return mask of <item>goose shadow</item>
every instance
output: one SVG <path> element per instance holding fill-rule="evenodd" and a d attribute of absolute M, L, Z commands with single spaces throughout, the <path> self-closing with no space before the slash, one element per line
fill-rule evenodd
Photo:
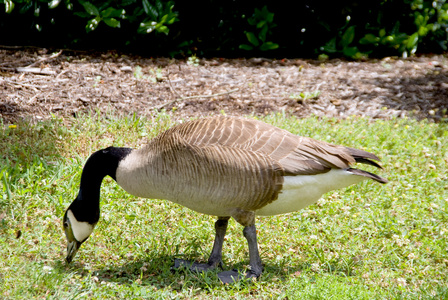
<path fill-rule="evenodd" d="M 121 264 L 110 262 L 103 266 L 95 269 L 87 268 L 83 264 L 77 263 L 70 267 L 70 271 L 77 271 L 83 276 L 96 276 L 95 280 L 102 282 L 115 284 L 126 285 L 138 284 L 144 286 L 152 286 L 158 289 L 163 288 L 170 288 L 174 290 L 181 289 L 185 282 L 189 282 L 201 288 L 208 288 L 222 284 L 218 278 L 217 273 L 234 268 L 243 268 L 244 264 L 240 263 L 230 266 L 226 266 L 205 272 L 195 272 L 185 268 L 173 269 L 175 258 L 187 258 L 181 255 L 158 255 L 153 257 L 141 258 L 125 264 Z M 67 272 L 67 267 L 64 268 Z"/>
<path fill-rule="evenodd" d="M 180 257 L 168 255 L 162 255 L 149 259 L 142 259 L 123 265 L 112 265 L 106 266 L 93 272 L 97 276 L 99 280 L 121 284 L 130 284 L 137 283 L 141 285 L 153 286 L 157 288 L 166 288 L 170 287 L 174 290 L 182 289 L 182 287 L 187 281 L 201 288 L 206 289 L 212 288 L 223 284 L 218 277 L 219 272 L 235 269 L 244 270 L 248 263 L 246 260 L 232 264 L 224 264 L 222 268 L 218 268 L 204 272 L 195 272 L 185 268 L 173 269 L 175 259 Z M 290 274 L 293 274 L 306 268 L 306 265 L 296 266 L 280 267 L 277 265 L 267 262 L 264 266 L 264 271 L 259 279 L 262 282 L 270 282 L 274 278 L 279 278 L 283 280 L 287 280 Z M 248 280 L 242 280 L 246 282 L 251 282 Z"/>
<path fill-rule="evenodd" d="M 174 270 L 172 268 L 175 258 L 183 257 L 178 255 L 159 255 L 151 258 L 144 258 L 133 261 L 126 264 L 114 264 L 113 262 L 97 269 L 91 269 L 80 263 L 75 263 L 71 266 L 68 266 L 62 261 L 57 262 L 55 267 L 61 272 L 75 271 L 79 272 L 81 276 L 91 276 L 96 281 L 102 282 L 104 284 L 137 285 L 152 287 L 157 289 L 166 288 L 170 288 L 173 290 L 181 290 L 187 281 L 201 289 L 212 289 L 223 284 L 219 279 L 217 275 L 219 272 L 233 269 L 244 270 L 248 263 L 246 260 L 230 265 L 225 264 L 223 268 L 219 268 L 205 272 L 195 272 L 185 268 Z M 286 282 L 301 273 L 310 269 L 311 265 L 307 262 L 291 265 L 277 264 L 266 261 L 263 265 L 265 270 L 257 281 L 262 282 L 266 282 L 279 281 Z M 321 273 L 335 273 L 338 268 L 331 267 Z M 250 284 L 251 280 L 241 280 L 245 283 Z M 350 275 L 354 274 L 345 274 L 344 276 Z"/>

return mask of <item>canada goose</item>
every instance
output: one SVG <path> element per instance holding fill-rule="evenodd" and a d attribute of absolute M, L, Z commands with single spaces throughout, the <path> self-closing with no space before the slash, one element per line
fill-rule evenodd
<path fill-rule="evenodd" d="M 250 267 L 245 277 L 259 277 L 263 269 L 258 249 L 255 225 L 255 215 L 267 216 L 294 212 L 316 202 L 324 193 L 354 184 L 368 178 L 386 184 L 386 179 L 371 173 L 350 167 L 354 162 L 368 164 L 381 168 L 374 160 L 380 161 L 374 154 L 357 149 L 329 144 L 309 138 L 294 135 L 289 132 L 257 120 L 223 116 L 188 121 L 162 133 L 140 149 L 110 147 L 93 153 L 84 165 L 78 195 L 65 212 L 63 224 L 68 243 L 66 261 L 70 263 L 81 245 L 91 234 L 100 217 L 100 187 L 104 177 L 109 174 L 126 192 L 140 197 L 169 200 L 201 213 L 217 216 L 215 241 L 209 260 L 206 264 L 192 263 L 182 260 L 175 260 L 175 268 L 187 264 L 193 270 L 204 271 L 221 265 L 223 243 L 229 218 L 232 217 L 244 227 L 243 233 L 248 242 Z M 224 282 L 231 282 L 239 276 L 237 270 L 218 273 L 219 278 Z"/>

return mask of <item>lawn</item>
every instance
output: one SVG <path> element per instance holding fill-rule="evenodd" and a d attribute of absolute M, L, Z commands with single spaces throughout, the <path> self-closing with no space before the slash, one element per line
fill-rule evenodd
<path fill-rule="evenodd" d="M 376 170 L 368 165 L 364 169 L 376 172 L 391 181 L 384 186 L 370 180 L 326 195 L 318 203 L 299 212 L 273 217 L 259 217 L 256 222 L 261 256 L 266 269 L 258 280 L 246 280 L 230 285 L 220 284 L 215 271 L 204 274 L 197 274 L 187 271 L 170 272 L 174 257 L 207 261 L 214 237 L 214 217 L 199 214 L 167 201 L 136 198 L 127 194 L 109 178 L 104 181 L 102 189 L 101 218 L 92 236 L 83 245 L 71 265 L 64 263 L 66 244 L 61 222 L 64 211 L 77 194 L 82 167 L 91 152 L 110 145 L 138 147 L 177 121 L 162 113 L 150 119 L 131 116 L 124 118 L 87 115 L 76 118 L 55 118 L 32 125 L 24 122 L 12 125 L 0 124 L 0 298 L 11 299 L 143 299 L 203 299 L 210 298 L 261 299 L 448 299 L 448 178 L 448 124 L 407 119 L 375 120 L 354 117 L 344 120 L 314 117 L 298 119 L 280 114 L 268 116 L 262 120 L 300 135 L 370 151 L 381 157 L 384 170 Z M 247 245 L 240 225 L 231 220 L 224 249 L 224 269 L 243 268 L 248 265 Z"/>

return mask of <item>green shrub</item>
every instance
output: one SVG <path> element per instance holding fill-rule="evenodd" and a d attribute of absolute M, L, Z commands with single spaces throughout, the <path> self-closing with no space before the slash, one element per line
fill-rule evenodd
<path fill-rule="evenodd" d="M 270 41 L 267 41 L 267 36 L 272 34 L 271 29 L 277 26 L 273 21 L 274 17 L 274 13 L 269 12 L 269 11 L 265 5 L 261 10 L 256 8 L 252 17 L 248 18 L 248 22 L 251 26 L 255 26 L 255 31 L 259 31 L 257 36 L 253 31 L 244 31 L 247 39 L 251 45 L 246 44 L 242 44 L 238 47 L 241 49 L 248 50 L 254 50 L 252 49 L 257 48 L 263 51 L 278 49 L 279 45 Z"/>
<path fill-rule="evenodd" d="M 413 19 L 414 26 L 410 26 L 404 29 L 399 19 L 396 21 L 392 29 L 388 29 L 382 24 L 377 25 L 376 32 L 368 33 L 359 41 L 362 44 L 386 47 L 390 47 L 395 49 L 404 56 L 415 53 L 419 45 L 425 42 L 433 42 L 437 35 L 441 38 L 437 42 L 443 50 L 447 50 L 447 36 L 446 31 L 448 24 L 448 3 L 444 0 L 432 1 L 414 0 L 403 2 L 408 5 L 408 14 L 410 19 Z M 378 19 L 381 20 L 383 12 L 379 12 Z M 424 41 L 426 37 L 429 41 Z"/>
<path fill-rule="evenodd" d="M 154 31 L 168 35 L 169 31 L 167 25 L 170 25 L 177 21 L 177 12 L 173 12 L 174 2 L 172 1 L 168 1 L 163 3 L 159 0 L 155 0 L 155 5 L 153 5 L 147 0 L 142 0 L 143 6 L 144 11 L 147 16 L 144 21 L 140 25 L 138 31 L 140 33 L 150 33 Z"/>
<path fill-rule="evenodd" d="M 87 1 L 79 0 L 79 3 L 81 3 L 85 10 L 84 12 L 75 12 L 74 14 L 80 17 L 89 19 L 85 28 L 87 32 L 95 30 L 102 21 L 107 25 L 113 28 L 120 27 L 120 19 L 125 19 L 126 11 L 123 9 L 119 9 L 112 7 L 110 1 L 105 2 L 98 6 L 92 3 Z"/>
<path fill-rule="evenodd" d="M 365 53 L 361 53 L 358 47 L 353 44 L 355 37 L 355 31 L 356 25 L 347 26 L 341 30 L 341 31 L 320 49 L 327 53 L 334 54 L 336 53 L 344 55 L 344 56 L 356 59 L 360 59 L 368 55 Z"/>
<path fill-rule="evenodd" d="M 448 0 L 384 0 L 378 1 L 346 0 L 322 2 L 299 0 L 295 3 L 297 8 L 290 9 L 282 2 L 255 1 L 247 0 L 244 5 L 234 1 L 198 0 L 193 4 L 187 1 L 141 0 L 0 0 L 0 42 L 5 45 L 28 45 L 78 48 L 115 49 L 142 53 L 146 55 L 197 56 L 229 56 L 234 57 L 258 55 L 276 57 L 306 57 L 327 56 L 360 59 L 370 56 L 379 57 L 390 55 L 408 56 L 420 52 L 440 52 L 448 50 Z"/>
<path fill-rule="evenodd" d="M 422 0 L 384 0 L 370 7 L 356 11 L 358 19 L 348 18 L 346 24 L 339 29 L 339 33 L 325 44 L 320 50 L 330 54 L 342 54 L 347 57 L 358 58 L 372 54 L 378 56 L 394 54 L 406 57 L 410 54 L 415 54 L 420 45 L 434 51 L 447 50 L 448 4 L 445 0 L 428 1 Z M 355 37 L 355 27 L 357 35 Z"/>
<path fill-rule="evenodd" d="M 32 28 L 39 32 L 48 27 L 61 27 L 62 24 L 68 23 L 72 26 L 66 27 L 69 35 L 73 34 L 77 37 L 82 38 L 86 38 L 79 31 L 79 26 L 83 21 L 86 34 L 98 29 L 104 24 L 111 28 L 119 29 L 124 25 L 128 37 L 133 35 L 129 30 L 133 31 L 140 34 L 148 34 L 152 32 L 168 35 L 169 31 L 169 26 L 178 20 L 178 13 L 173 11 L 174 5 L 174 1 L 148 0 L 101 0 L 91 1 L 79 0 L 75 1 L 67 0 L 0 0 L 0 4 L 3 1 L 5 5 L 5 12 L 16 18 L 20 18 Z"/>

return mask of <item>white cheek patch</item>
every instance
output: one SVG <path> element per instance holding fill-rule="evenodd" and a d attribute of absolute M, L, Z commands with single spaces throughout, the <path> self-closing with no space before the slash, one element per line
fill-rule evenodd
<path fill-rule="evenodd" d="M 86 222 L 80 222 L 76 219 L 71 210 L 70 209 L 67 213 L 67 217 L 70 221 L 71 226 L 73 234 L 77 241 L 81 242 L 88 238 L 93 231 L 94 225 L 92 225 Z"/>

